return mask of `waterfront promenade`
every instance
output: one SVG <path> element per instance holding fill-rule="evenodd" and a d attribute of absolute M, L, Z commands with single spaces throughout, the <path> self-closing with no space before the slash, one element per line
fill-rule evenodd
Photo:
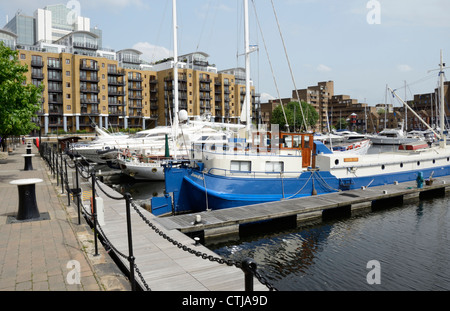
<path fill-rule="evenodd" d="M 75 204 L 67 205 L 67 196 L 61 194 L 61 187 L 57 187 L 57 183 L 39 155 L 36 147 L 32 145 L 32 153 L 37 155 L 32 159 L 33 171 L 24 171 L 24 159 L 22 155 L 26 153 L 26 145 L 19 145 L 8 158 L 6 164 L 0 164 L 0 291 L 126 291 L 130 290 L 129 282 L 103 248 L 99 247 L 99 256 L 93 256 L 94 240 L 92 230 L 83 219 L 79 226 Z M 18 211 L 19 199 L 17 186 L 10 184 L 11 180 L 34 178 L 42 179 L 42 182 L 36 184 L 36 198 L 39 211 L 41 215 L 49 216 L 41 220 L 24 222 L 18 222 L 15 218 Z"/>

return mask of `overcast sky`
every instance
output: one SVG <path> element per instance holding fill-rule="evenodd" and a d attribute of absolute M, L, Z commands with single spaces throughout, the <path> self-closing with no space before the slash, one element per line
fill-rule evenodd
<path fill-rule="evenodd" d="M 384 102 L 386 85 L 398 90 L 400 96 L 405 97 L 404 82 L 408 84 L 406 91 L 406 99 L 412 99 L 412 94 L 432 92 L 437 85 L 439 73 L 427 71 L 438 68 L 440 51 L 444 50 L 444 61 L 450 62 L 450 17 L 450 0 L 339 0 L 249 0 L 251 43 L 259 46 L 259 51 L 252 54 L 251 74 L 258 92 L 266 97 L 290 97 L 295 84 L 300 90 L 321 81 L 333 80 L 335 84 L 335 94 L 345 94 L 371 105 Z M 152 61 L 173 55 L 172 32 L 172 0 L 78 0 L 81 16 L 91 18 L 91 26 L 97 26 L 103 30 L 103 47 L 115 49 L 134 48 L 144 52 L 143 58 Z M 200 51 L 210 54 L 209 61 L 222 70 L 238 66 L 244 67 L 243 53 L 243 0 L 177 0 L 179 55 Z M 11 19 L 18 10 L 31 16 L 35 10 L 49 4 L 63 3 L 72 7 L 73 1 L 33 0 L 0 0 L 0 24 L 5 26 L 7 14 Z M 275 16 L 277 16 L 281 30 L 280 36 Z M 288 58 L 291 65 L 293 80 L 288 65 Z M 281 35 L 284 40 L 287 56 L 281 39 Z M 267 54 L 263 43 L 267 45 Z"/>

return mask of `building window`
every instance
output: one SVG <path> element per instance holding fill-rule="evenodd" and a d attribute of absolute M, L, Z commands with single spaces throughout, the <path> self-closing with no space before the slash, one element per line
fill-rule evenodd
<path fill-rule="evenodd" d="M 71 105 L 67 105 L 67 110 L 71 110 Z"/>
<path fill-rule="evenodd" d="M 70 71 L 66 71 L 66 76 L 70 77 L 68 76 L 70 76 Z"/>
<path fill-rule="evenodd" d="M 67 88 L 70 88 L 70 82 L 67 82 L 66 85 Z"/>
<path fill-rule="evenodd" d="M 70 64 L 70 59 L 66 59 L 66 64 Z"/>
<path fill-rule="evenodd" d="M 22 53 L 21 55 L 20 53 L 20 59 L 26 59 L 26 55 Z"/>

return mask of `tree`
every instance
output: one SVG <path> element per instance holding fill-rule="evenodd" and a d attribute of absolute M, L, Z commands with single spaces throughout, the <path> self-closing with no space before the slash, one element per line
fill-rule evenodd
<path fill-rule="evenodd" d="M 295 131 L 302 128 L 304 129 L 305 123 L 307 127 L 314 127 L 319 119 L 319 115 L 312 105 L 311 105 L 303 101 L 301 102 L 302 108 L 301 110 L 299 102 L 291 102 L 284 106 L 284 110 L 286 115 L 285 119 L 281 105 L 279 105 L 273 110 L 272 114 L 271 123 L 274 124 L 279 124 L 280 128 L 286 130 L 286 119 L 290 130 Z M 303 120 L 303 115 L 307 121 L 305 122 Z"/>
<path fill-rule="evenodd" d="M 37 87 L 32 84 L 26 84 L 26 79 L 25 74 L 28 70 L 28 65 L 21 65 L 18 59 L 18 51 L 14 51 L 4 45 L 3 42 L 0 42 L 0 135 L 2 138 L 3 151 L 6 151 L 8 137 L 28 134 L 34 129 L 39 128 L 32 122 L 32 118 L 36 116 L 36 112 L 40 110 L 41 97 L 43 86 Z"/>

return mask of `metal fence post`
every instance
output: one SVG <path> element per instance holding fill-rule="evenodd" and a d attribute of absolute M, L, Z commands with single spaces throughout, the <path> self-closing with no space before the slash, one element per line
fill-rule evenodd
<path fill-rule="evenodd" d="M 248 258 L 242 261 L 242 270 L 244 271 L 245 277 L 245 291 L 254 291 L 254 287 L 253 278 L 254 274 L 256 271 L 257 266 L 256 262 L 251 259 Z"/>
<path fill-rule="evenodd" d="M 58 155 L 56 152 L 54 155 L 56 159 L 55 161 L 56 161 L 55 167 L 56 171 L 56 175 L 57 187 L 59 186 L 59 166 Z"/>
<path fill-rule="evenodd" d="M 77 202 L 78 218 L 78 222 L 79 226 L 81 224 L 80 207 L 80 199 L 81 193 L 79 185 L 78 165 L 78 158 L 75 158 L 75 165 L 76 183 L 76 188 Z"/>
<path fill-rule="evenodd" d="M 130 281 L 132 289 L 132 291 L 135 291 L 136 289 L 135 279 L 134 272 L 135 258 L 133 254 L 132 233 L 131 221 L 130 208 L 130 204 L 131 196 L 129 193 L 125 193 L 126 205 L 127 228 L 128 237 L 128 241 L 129 255 L 128 259 L 130 264 Z"/>
<path fill-rule="evenodd" d="M 65 172 L 65 176 L 64 180 L 67 193 L 68 201 L 68 206 L 70 206 L 70 190 L 68 178 L 67 162 L 67 158 L 64 158 Z"/>
<path fill-rule="evenodd" d="M 61 193 L 64 194 L 64 177 L 63 160 L 63 155 L 61 152 L 60 158 L 61 156 L 60 161 L 60 167 L 61 183 Z"/>
<path fill-rule="evenodd" d="M 95 189 L 95 179 L 96 181 L 95 173 L 95 169 L 93 169 L 91 173 L 92 183 L 92 203 L 91 201 L 92 207 L 91 205 L 93 218 L 94 228 L 94 234 L 95 248 L 95 252 L 94 256 L 99 256 L 98 251 L 97 232 L 97 221 L 96 208 Z"/>

